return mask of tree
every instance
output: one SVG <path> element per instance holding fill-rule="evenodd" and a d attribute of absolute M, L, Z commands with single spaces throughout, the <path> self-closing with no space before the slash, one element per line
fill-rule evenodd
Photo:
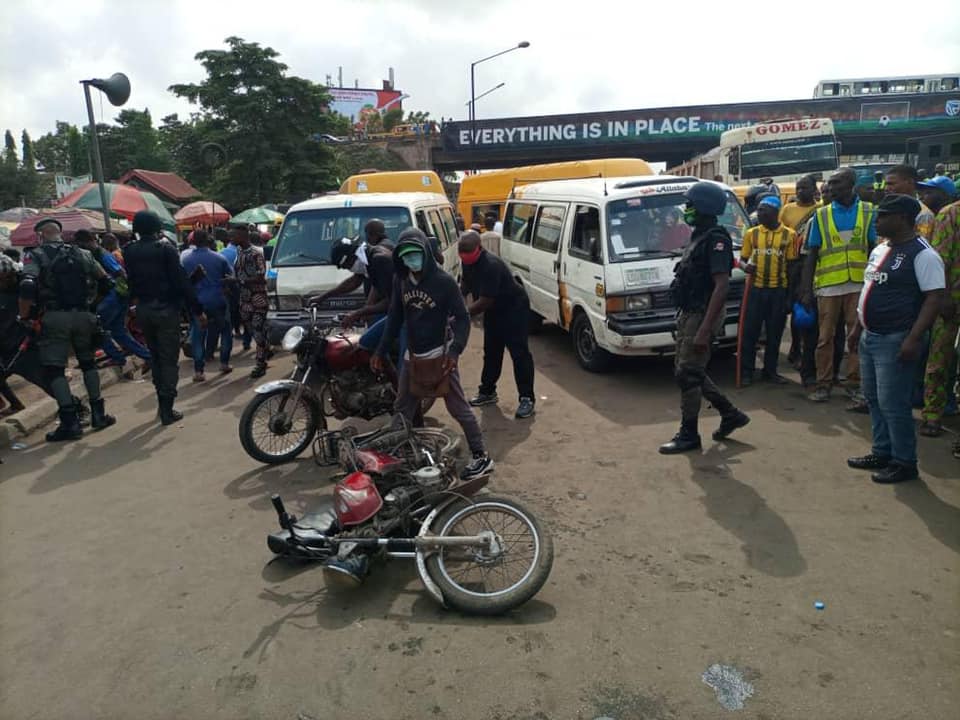
<path fill-rule="evenodd" d="M 200 110 L 193 123 L 203 128 L 203 142 L 216 142 L 225 148 L 227 162 L 215 170 L 210 184 L 205 188 L 229 207 L 239 208 L 270 202 L 295 201 L 336 186 L 332 154 L 328 148 L 314 139 L 317 135 L 328 134 L 339 125 L 327 110 L 331 98 L 322 86 L 302 78 L 287 75 L 287 66 L 278 60 L 278 51 L 238 37 L 227 37 L 227 50 L 205 50 L 194 56 L 205 68 L 208 77 L 201 83 L 172 85 L 170 89 L 174 94 L 199 105 Z"/>
<path fill-rule="evenodd" d="M 22 132 L 21 142 L 22 152 L 22 167 L 26 170 L 36 172 L 36 161 L 33 149 L 33 144 L 28 132 L 25 128 Z"/>
<path fill-rule="evenodd" d="M 154 128 L 149 110 L 123 109 L 117 117 L 115 125 L 98 125 L 97 130 L 99 138 L 105 179 L 115 179 L 134 168 L 163 171 L 169 170 L 170 159 L 160 141 L 159 131 Z"/>
<path fill-rule="evenodd" d="M 37 173 L 32 141 L 28 132 L 25 128 L 21 135 L 22 163 L 18 174 L 20 194 L 29 205 L 34 206 L 40 204 L 40 179 Z"/>
<path fill-rule="evenodd" d="M 19 162 L 14 137 L 11 131 L 8 128 L 5 133 L 5 148 L 3 158 L 3 165 L 9 170 L 16 170 Z"/>
<path fill-rule="evenodd" d="M 76 126 L 58 120 L 55 132 L 44 135 L 33 142 L 33 150 L 37 161 L 46 171 L 73 176 L 86 174 L 92 172 L 89 166 L 88 140 L 86 133 L 82 134 Z"/>
<path fill-rule="evenodd" d="M 423 124 L 430 121 L 430 113 L 423 111 L 412 111 L 409 112 L 405 121 L 408 124 Z"/>
<path fill-rule="evenodd" d="M 392 131 L 395 127 L 403 122 L 403 112 L 402 108 L 393 107 L 382 114 L 382 119 L 383 129 L 387 132 Z"/>

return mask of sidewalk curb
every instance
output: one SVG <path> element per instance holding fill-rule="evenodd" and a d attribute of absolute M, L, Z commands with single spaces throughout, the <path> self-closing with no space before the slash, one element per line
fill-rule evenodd
<path fill-rule="evenodd" d="M 52 422 L 57 416 L 58 409 L 55 399 L 45 395 L 40 401 L 32 404 L 22 411 L 12 416 L 5 418 L 0 423 L 0 448 L 8 448 L 19 439 Z M 99 369 L 101 388 L 105 389 L 120 382 L 122 376 L 119 368 L 113 367 Z M 80 397 L 86 398 L 86 392 L 84 387 L 81 373 L 76 373 L 71 382 L 71 391 Z M 142 370 L 140 363 L 133 363 L 134 373 L 138 373 Z"/>

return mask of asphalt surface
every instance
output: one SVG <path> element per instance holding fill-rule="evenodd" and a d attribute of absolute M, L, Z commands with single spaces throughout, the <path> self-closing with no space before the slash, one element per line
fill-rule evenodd
<path fill-rule="evenodd" d="M 869 450 L 869 419 L 843 412 L 843 400 L 811 406 L 796 383 L 781 389 L 760 384 L 731 396 L 754 420 L 728 443 L 709 442 L 717 415 L 705 409 L 703 453 L 664 458 L 655 449 L 677 429 L 678 400 L 668 359 L 623 362 L 610 375 L 590 375 L 577 367 L 566 336 L 550 328 L 531 342 L 537 366 L 538 413 L 533 421 L 516 422 L 513 378 L 503 379 L 500 405 L 480 412 L 497 471 L 491 488 L 527 502 L 553 533 L 557 555 L 549 582 L 534 600 L 503 619 L 475 619 L 441 609 L 424 592 L 411 565 L 401 560 L 377 569 L 361 589 L 347 594 L 327 591 L 319 568 L 269 562 L 264 536 L 276 526 L 268 495 L 277 491 L 298 512 L 332 489 L 309 457 L 279 468 L 264 468 L 245 456 L 237 439 L 237 422 L 252 388 L 242 356 L 233 375 L 194 386 L 184 361 L 179 406 L 187 414 L 181 425 L 159 427 L 150 383 L 121 383 L 106 391 L 108 410 L 121 419 L 115 427 L 66 446 L 48 446 L 36 432 L 21 451 L 0 448 L 0 714 L 5 720 L 254 718 L 320 720 L 329 718 L 515 720 L 609 717 L 624 720 L 849 718 L 947 720 L 960 708 L 960 464 L 950 456 L 950 438 L 920 439 L 922 482 L 883 488 L 845 466 L 845 457 Z M 479 378 L 480 333 L 476 330 L 461 368 L 469 390 Z M 719 358 L 711 369 L 722 388 L 732 387 L 732 360 Z M 277 356 L 269 377 L 286 374 L 290 360 Z"/>

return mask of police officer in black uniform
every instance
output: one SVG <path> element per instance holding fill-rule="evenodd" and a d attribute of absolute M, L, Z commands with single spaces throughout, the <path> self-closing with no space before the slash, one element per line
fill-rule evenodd
<path fill-rule="evenodd" d="M 161 234 L 162 226 L 158 215 L 151 211 L 140 211 L 134 217 L 132 229 L 138 240 L 127 245 L 123 251 L 131 297 L 137 298 L 137 319 L 145 338 L 152 357 L 152 374 L 158 400 L 159 415 L 163 426 L 182 420 L 182 414 L 173 409 L 179 376 L 180 330 L 181 309 L 184 305 L 196 316 L 202 328 L 206 326 L 206 317 L 183 267 L 176 247 Z"/>
<path fill-rule="evenodd" d="M 733 265 L 732 239 L 726 229 L 717 222 L 725 210 L 727 199 L 724 190 L 715 182 L 701 181 L 691 186 L 686 194 L 685 221 L 694 228 L 689 243 L 675 269 L 675 278 L 671 287 L 678 310 L 675 365 L 675 377 L 681 392 L 681 428 L 673 439 L 659 448 L 662 454 L 673 454 L 702 448 L 698 428 L 701 398 L 705 397 L 721 413 L 721 423 L 713 438 L 720 441 L 749 422 L 749 417 L 735 407 L 706 374 L 713 338 L 722 325 L 730 275 Z"/>
<path fill-rule="evenodd" d="M 28 321 L 39 317 L 41 329 L 37 344 L 43 382 L 57 400 L 60 423 L 57 429 L 45 435 L 48 442 L 76 440 L 83 435 L 78 413 L 65 372 L 70 352 L 76 357 L 91 404 L 91 428 L 101 430 L 114 424 L 117 420 L 106 413 L 100 391 L 100 376 L 95 364 L 95 353 L 102 341 L 102 331 L 91 307 L 98 293 L 108 292 L 112 287 L 112 282 L 92 256 L 85 250 L 63 241 L 61 223 L 53 218 L 43 218 L 33 227 L 41 235 L 41 244 L 27 251 L 24 260 L 24 275 L 20 283 L 20 317 Z"/>

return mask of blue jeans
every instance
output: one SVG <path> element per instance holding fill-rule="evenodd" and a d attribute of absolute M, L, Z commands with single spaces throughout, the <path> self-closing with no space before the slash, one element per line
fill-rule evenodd
<path fill-rule="evenodd" d="M 907 331 L 883 335 L 864 330 L 859 345 L 862 389 L 869 405 L 872 426 L 873 454 L 891 459 L 899 464 L 914 468 L 917 462 L 917 440 L 911 400 L 920 358 L 905 363 L 898 360 L 897 356 Z"/>
<path fill-rule="evenodd" d="M 126 326 L 128 307 L 126 300 L 120 297 L 114 292 L 110 292 L 101 302 L 96 310 L 104 330 L 108 332 L 110 337 L 105 340 L 102 348 L 107 356 L 112 360 L 119 362 L 125 362 L 125 355 L 117 346 L 130 353 L 148 362 L 151 358 L 149 350 L 134 339 L 129 333 Z"/>
<path fill-rule="evenodd" d="M 190 335 L 195 373 L 200 373 L 204 371 L 206 359 L 213 357 L 216 351 L 218 340 L 220 345 L 220 360 L 221 366 L 229 365 L 233 343 L 232 326 L 228 306 L 216 308 L 205 308 L 205 313 L 207 317 L 207 329 L 201 329 L 195 318 L 191 318 L 191 331 Z"/>
<path fill-rule="evenodd" d="M 385 331 L 387 321 L 387 317 L 385 316 L 372 323 L 362 335 L 359 342 L 360 346 L 371 353 L 375 351 L 379 345 Z M 399 342 L 400 352 L 399 359 L 397 363 L 397 372 L 399 373 L 402 368 L 404 355 L 406 354 L 406 334 L 402 325 L 399 332 Z"/>

